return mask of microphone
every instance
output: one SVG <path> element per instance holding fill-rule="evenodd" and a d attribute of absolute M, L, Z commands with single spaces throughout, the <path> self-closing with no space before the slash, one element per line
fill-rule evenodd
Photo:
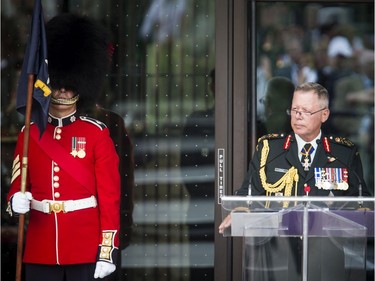
<path fill-rule="evenodd" d="M 358 181 L 358 198 L 364 197 L 363 196 L 362 185 L 362 181 L 357 172 L 353 169 L 349 169 L 348 165 L 341 160 L 330 152 L 325 149 L 327 155 L 330 156 L 336 160 L 346 168 L 350 171 L 350 173 L 354 174 L 354 175 Z M 363 201 L 360 201 L 358 202 L 360 209 L 363 205 Z M 323 142 L 319 139 L 315 141 L 318 145 L 322 143 Z"/>

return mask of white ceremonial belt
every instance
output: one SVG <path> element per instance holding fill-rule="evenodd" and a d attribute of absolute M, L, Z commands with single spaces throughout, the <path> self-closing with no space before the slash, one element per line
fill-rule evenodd
<path fill-rule="evenodd" d="M 90 196 L 92 197 L 76 200 L 59 201 L 49 200 L 44 200 L 40 201 L 32 199 L 31 204 L 31 209 L 32 209 L 48 214 L 52 213 L 50 212 L 58 213 L 62 211 L 65 213 L 83 209 L 90 208 L 95 208 L 97 205 L 97 201 L 95 197 L 96 196 Z"/>

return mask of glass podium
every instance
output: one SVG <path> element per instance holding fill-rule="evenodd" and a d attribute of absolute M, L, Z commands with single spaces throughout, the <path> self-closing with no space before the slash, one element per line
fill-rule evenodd
<path fill-rule="evenodd" d="M 243 280 L 307 281 L 366 280 L 366 273 L 373 268 L 374 208 L 375 198 L 339 197 L 307 197 L 223 196 L 221 200 L 222 204 L 222 219 L 231 216 L 231 226 L 224 231 L 224 236 L 243 237 Z M 371 269 L 367 268 L 369 263 L 373 265 Z"/>

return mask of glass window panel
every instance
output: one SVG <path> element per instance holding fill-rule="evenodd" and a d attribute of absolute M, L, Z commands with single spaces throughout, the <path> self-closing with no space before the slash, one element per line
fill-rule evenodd
<path fill-rule="evenodd" d="M 214 188 L 214 94 L 212 74 L 215 63 L 215 1 L 158 0 L 140 1 L 96 1 L 89 0 L 59 1 L 42 1 L 46 21 L 63 11 L 87 15 L 98 20 L 110 29 L 114 47 L 111 69 L 108 75 L 105 89 L 97 101 L 99 105 L 116 113 L 122 117 L 132 144 L 134 157 L 134 188 L 124 193 L 128 209 L 122 213 L 122 220 L 128 224 L 132 206 L 133 225 L 131 230 L 127 229 L 131 244 L 122 251 L 121 271 L 111 280 L 213 280 Z M 14 108 L 14 101 L 20 63 L 23 58 L 26 39 L 29 32 L 33 1 L 2 1 L 2 67 L 2 101 L 1 118 L 2 142 L 2 207 L 6 205 L 5 196 L 9 185 L 15 138 L 23 123 L 23 118 L 17 114 Z M 15 221 L 2 212 L 2 229 L 10 233 L 2 243 L 2 280 L 13 280 L 15 271 Z M 124 162 L 122 173 L 127 178 L 129 162 Z"/>
<path fill-rule="evenodd" d="M 323 129 L 332 134 L 348 138 L 358 145 L 363 163 L 366 183 L 372 190 L 374 185 L 374 141 L 373 136 L 374 130 L 374 3 L 338 3 L 322 1 L 315 2 L 274 2 L 258 1 L 256 7 L 257 81 L 257 137 L 267 133 L 289 133 L 291 129 L 289 123 L 289 118 L 285 112 L 291 102 L 291 98 L 294 86 L 304 82 L 317 82 L 326 87 L 330 95 L 330 106 L 331 114 L 329 120 L 324 124 Z"/>

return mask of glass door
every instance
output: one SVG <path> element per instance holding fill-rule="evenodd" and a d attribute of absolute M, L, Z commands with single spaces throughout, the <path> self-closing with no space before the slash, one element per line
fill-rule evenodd
<path fill-rule="evenodd" d="M 223 168 L 225 172 L 223 184 L 217 182 L 218 198 L 222 194 L 233 195 L 242 182 L 259 137 L 269 133 L 290 133 L 290 128 L 286 110 L 289 106 L 294 87 L 305 81 L 314 81 L 320 83 L 328 89 L 331 97 L 330 103 L 331 117 L 323 129 L 331 134 L 351 139 L 359 147 L 364 169 L 366 183 L 373 193 L 374 147 L 373 133 L 374 127 L 374 1 L 312 1 L 250 1 L 217 1 L 217 18 L 221 18 L 217 25 L 217 45 L 216 52 L 217 86 L 216 97 L 226 103 L 217 105 L 224 114 L 224 118 L 217 117 L 216 138 L 217 154 L 220 150 L 225 152 Z M 218 280 L 241 280 L 242 246 L 240 238 L 226 239 L 218 235 L 215 242 L 216 264 L 227 265 L 214 268 Z M 370 280 L 373 275 L 373 257 L 371 253 L 367 258 L 370 265 L 368 272 Z M 218 199 L 216 220 L 221 222 L 220 203 Z M 369 246 L 374 245 L 371 239 Z M 219 173 L 220 163 L 217 167 Z"/>
<path fill-rule="evenodd" d="M 214 204 L 215 126 L 214 121 L 215 107 L 215 0 L 196 0 L 98 1 L 86 0 L 76 1 L 42 0 L 46 22 L 54 16 L 64 12 L 86 15 L 102 23 L 111 33 L 114 48 L 111 69 L 107 76 L 106 88 L 95 101 L 102 107 L 115 113 L 126 127 L 113 141 L 126 138 L 131 143 L 126 143 L 121 151 L 122 199 L 121 219 L 122 227 L 122 241 L 121 262 L 111 280 L 213 280 L 214 252 Z M 6 207 L 5 199 L 10 181 L 14 146 L 17 135 L 23 124 L 22 117 L 17 115 L 14 106 L 14 95 L 17 85 L 17 74 L 24 55 L 34 1 L 2 1 L 2 101 L 1 105 L 2 157 L 2 208 Z M 17 220 L 11 219 L 2 211 L 2 280 L 14 280 L 16 228 Z"/>

